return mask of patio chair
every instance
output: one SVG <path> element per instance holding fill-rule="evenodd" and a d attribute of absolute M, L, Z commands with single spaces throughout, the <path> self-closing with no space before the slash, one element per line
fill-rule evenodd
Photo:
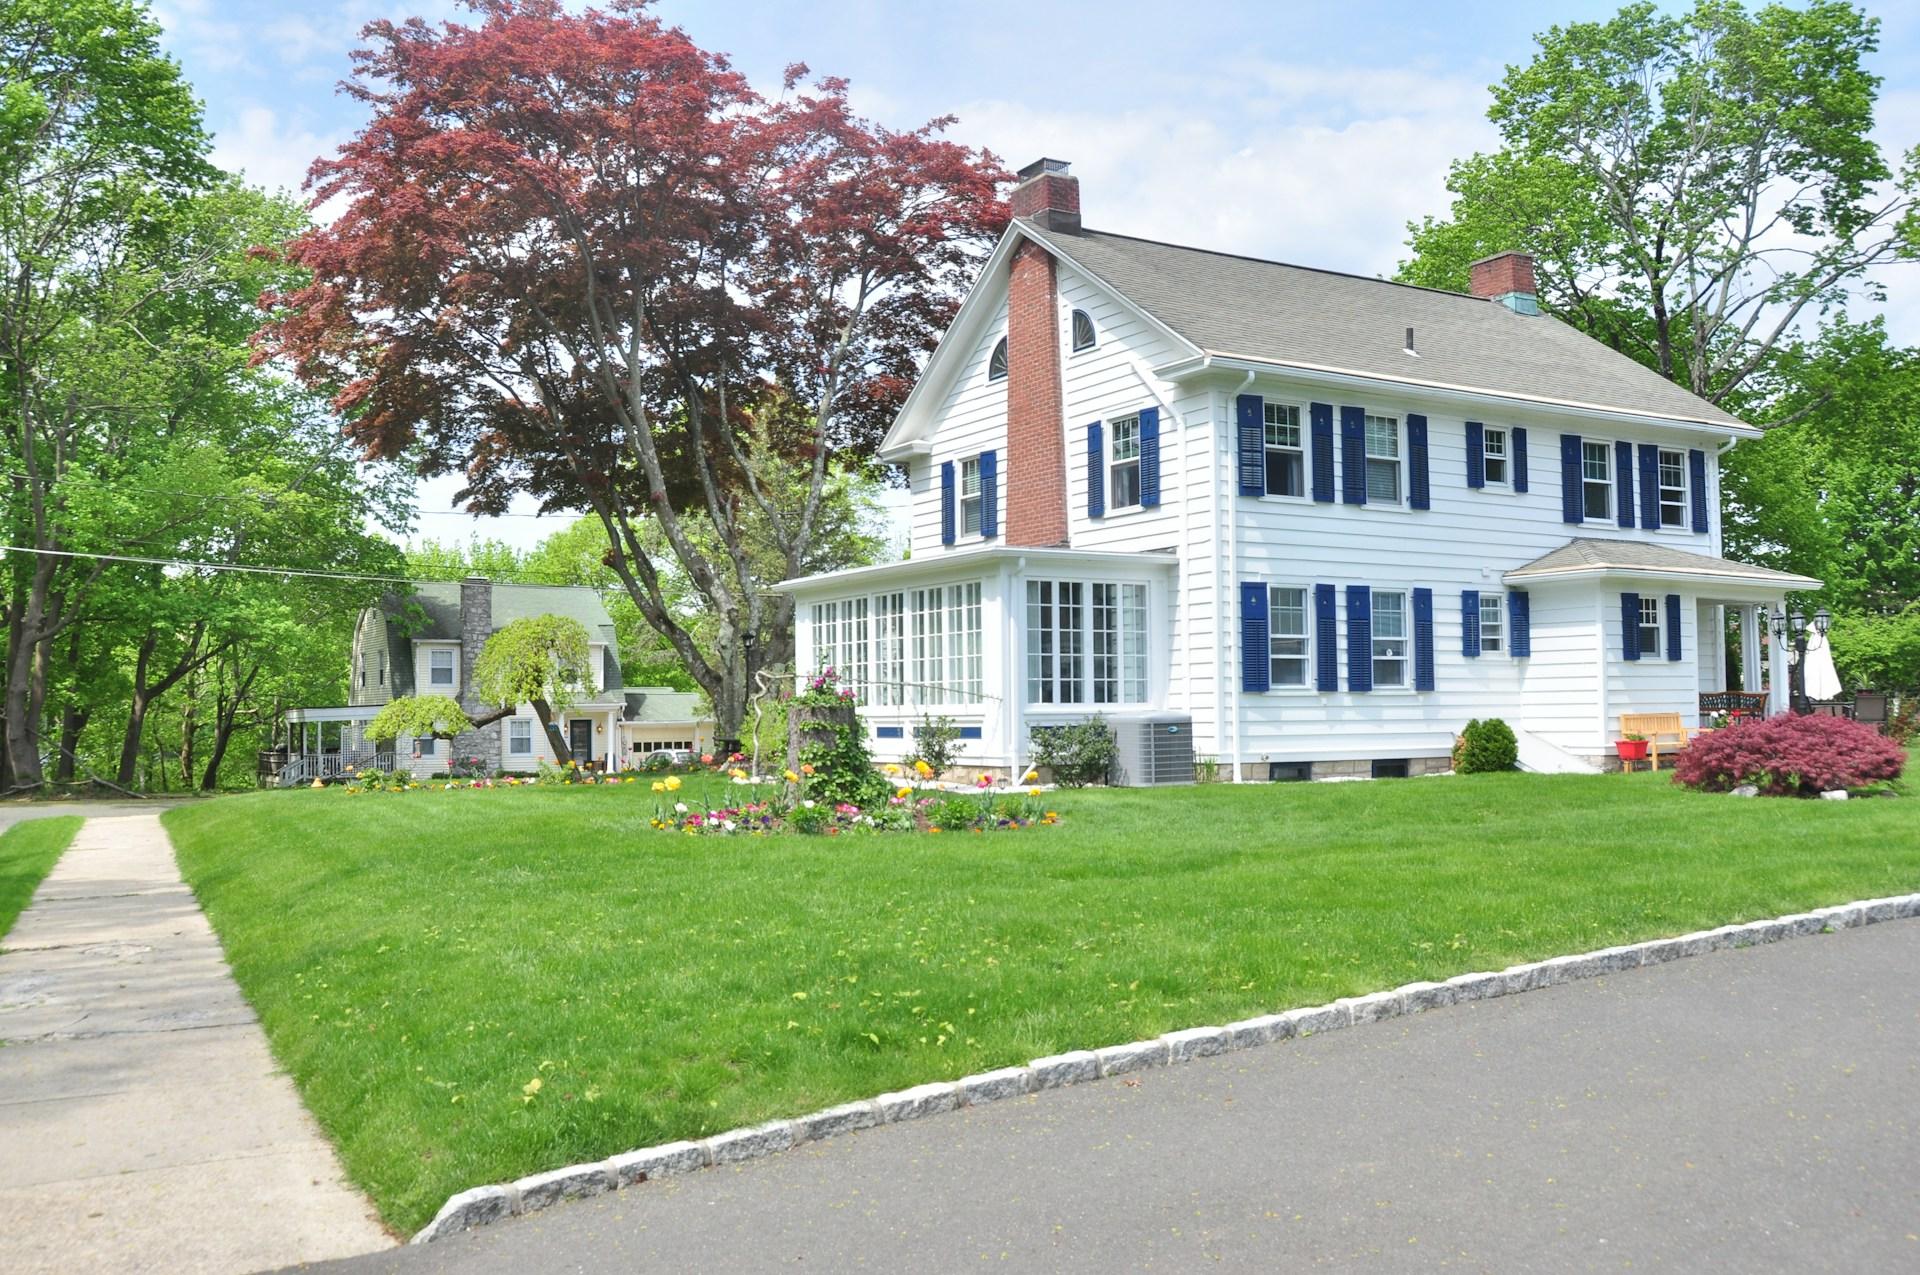
<path fill-rule="evenodd" d="M 1884 726 L 1888 719 L 1888 695 L 1883 692 L 1862 690 L 1855 693 L 1853 704 L 1855 720 L 1878 729 Z"/>

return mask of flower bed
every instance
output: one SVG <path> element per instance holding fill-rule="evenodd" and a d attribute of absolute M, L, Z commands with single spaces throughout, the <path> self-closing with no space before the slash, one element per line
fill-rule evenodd
<path fill-rule="evenodd" d="M 1005 831 L 1057 824 L 1059 813 L 1046 808 L 1040 787 L 1017 788 L 1012 782 L 998 783 L 983 773 L 969 792 L 924 786 L 933 772 L 925 767 L 909 781 L 903 768 L 889 763 L 880 772 L 895 784 L 885 797 L 862 804 L 811 795 L 820 777 L 812 764 L 803 764 L 799 771 L 787 770 L 778 782 L 753 780 L 736 765 L 727 772 L 736 783 L 751 786 L 753 795 L 744 801 L 717 806 L 678 800 L 656 804 L 650 825 L 656 829 L 691 835 L 763 835 L 782 832 L 833 836 L 860 833 L 911 832 L 939 833 Z M 656 793 L 671 796 L 681 787 L 672 777 L 651 785 Z M 1021 782 L 1031 784 L 1038 776 L 1029 770 Z"/>

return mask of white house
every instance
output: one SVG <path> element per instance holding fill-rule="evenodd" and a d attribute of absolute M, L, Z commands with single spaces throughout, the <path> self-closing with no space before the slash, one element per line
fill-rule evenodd
<path fill-rule="evenodd" d="M 1511 252 L 1475 264 L 1471 296 L 1092 231 L 1081 224 L 1078 183 L 1057 160 L 1022 169 L 1011 224 L 889 431 L 881 455 L 906 467 L 914 497 L 910 560 L 794 580 L 800 668 L 836 667 L 858 687 L 880 757 L 911 755 L 913 727 L 926 713 L 949 715 L 963 727 L 967 765 L 1013 769 L 1026 763 L 1033 726 L 1102 714 L 1113 723 L 1190 721 L 1195 748 L 1243 780 L 1445 769 L 1454 736 L 1471 717 L 1501 716 L 1521 734 L 1523 762 L 1540 769 L 1577 769 L 1609 759 L 1622 712 L 1677 712 L 1697 722 L 1700 693 L 1728 689 L 1720 636 L 1729 610 L 1743 631 L 1742 688 L 1785 699 L 1784 653 L 1763 651 L 1762 613 L 1820 582 L 1720 557 L 1719 458 L 1759 431 L 1538 310 L 1531 259 Z"/>
<path fill-rule="evenodd" d="M 714 724 L 697 694 L 661 687 L 625 687 L 622 683 L 613 624 L 597 591 L 587 587 L 501 584 L 476 576 L 457 582 L 423 582 L 362 612 L 356 624 L 349 664 L 350 687 L 347 706 L 289 709 L 286 715 L 294 758 L 292 780 L 373 762 L 376 755 L 363 730 L 382 706 L 401 696 L 438 694 L 456 699 L 472 717 L 494 710 L 471 695 L 471 661 L 491 635 L 513 620 L 551 614 L 576 619 L 589 633 L 591 687 L 558 718 L 573 758 L 611 769 L 626 768 L 656 749 L 711 749 Z M 528 774 L 556 756 L 530 705 L 520 705 L 513 714 L 451 741 L 402 737 L 392 743 L 395 763 L 422 775 L 445 775 L 453 758 L 480 757 L 484 769 Z"/>

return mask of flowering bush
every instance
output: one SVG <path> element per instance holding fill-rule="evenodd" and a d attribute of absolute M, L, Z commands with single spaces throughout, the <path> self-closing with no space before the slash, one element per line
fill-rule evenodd
<path fill-rule="evenodd" d="M 1785 714 L 1761 720 L 1744 721 L 1695 740 L 1679 755 L 1674 781 L 1704 791 L 1727 791 L 1744 784 L 1754 784 L 1765 795 L 1813 796 L 1823 791 L 1851 788 L 1899 777 L 1906 757 L 1899 745 L 1868 726 L 1840 717 Z"/>

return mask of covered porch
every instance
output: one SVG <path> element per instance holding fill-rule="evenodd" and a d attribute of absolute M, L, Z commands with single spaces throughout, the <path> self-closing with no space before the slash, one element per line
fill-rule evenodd
<path fill-rule="evenodd" d="M 294 787 L 344 777 L 348 772 L 372 768 L 392 769 L 396 755 L 392 745 L 378 750 L 364 732 L 383 705 L 293 708 L 285 710 L 283 738 L 259 757 L 259 779 L 264 786 Z"/>

